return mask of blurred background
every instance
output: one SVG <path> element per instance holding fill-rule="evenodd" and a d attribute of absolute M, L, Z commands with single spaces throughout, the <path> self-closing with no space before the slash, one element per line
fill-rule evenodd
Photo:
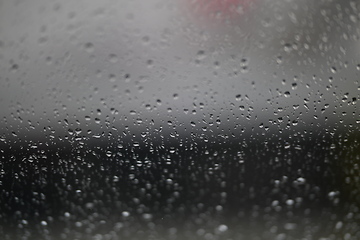
<path fill-rule="evenodd" d="M 0 0 L 0 101 L 1 105 L 0 148 L 1 152 L 0 173 L 0 232 L 4 239 L 360 239 L 360 185 L 359 181 L 360 147 L 358 98 L 360 90 L 359 20 L 360 14 L 358 1 L 322 0 L 318 1 L 302 0 L 163 0 L 47 1 L 43 0 L 21 1 Z"/>

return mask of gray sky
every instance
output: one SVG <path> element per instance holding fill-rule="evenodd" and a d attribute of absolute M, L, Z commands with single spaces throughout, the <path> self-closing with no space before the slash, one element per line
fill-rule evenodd
<path fill-rule="evenodd" d="M 53 1 L 37 0 L 32 2 L 3 0 L 0 4 L 0 63 L 1 79 L 0 98 L 2 109 L 0 118 L 7 120 L 0 131 L 6 137 L 13 130 L 19 135 L 40 136 L 44 127 L 50 126 L 60 134 L 66 134 L 68 128 L 88 128 L 100 133 L 104 131 L 107 120 L 118 130 L 128 126 L 131 132 L 141 132 L 152 126 L 162 127 L 166 131 L 172 132 L 175 128 L 184 134 L 201 131 L 203 127 L 217 131 L 231 131 L 236 125 L 249 130 L 253 127 L 258 128 L 261 124 L 275 131 L 291 123 L 293 128 L 306 129 L 311 125 L 330 128 L 342 126 L 346 123 L 355 124 L 358 110 L 351 100 L 359 97 L 358 71 L 356 67 L 360 60 L 357 53 L 359 33 L 356 13 L 354 4 L 331 5 L 322 3 L 283 1 L 257 1 L 241 16 L 230 23 L 206 22 L 191 14 L 188 7 L 176 1 L 151 0 L 147 1 L 67 1 L 60 3 Z M 328 14 L 337 14 L 337 18 L 329 20 Z M 102 124 L 95 124 L 95 118 L 99 119 Z M 70 126 L 64 124 L 66 118 Z M 339 122 L 343 117 L 346 122 Z M 197 123 L 195 127 L 190 122 Z"/>

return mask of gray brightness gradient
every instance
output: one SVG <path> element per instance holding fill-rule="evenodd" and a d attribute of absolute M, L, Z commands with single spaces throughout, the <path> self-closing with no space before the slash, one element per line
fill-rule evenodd
<path fill-rule="evenodd" d="M 357 1 L 327 0 L 116 0 L 65 1 L 45 0 L 0 0 L 0 206 L 0 239 L 221 239 L 360 239 L 360 113 L 358 101 L 360 97 L 360 5 Z"/>

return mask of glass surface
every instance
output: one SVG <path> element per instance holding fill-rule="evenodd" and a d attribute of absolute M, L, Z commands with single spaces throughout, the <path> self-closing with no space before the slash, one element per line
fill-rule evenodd
<path fill-rule="evenodd" d="M 360 239 L 360 112 L 358 103 L 360 90 L 360 5 L 359 1 L 329 0 L 131 0 L 52 1 L 46 0 L 0 0 L 0 155 L 0 239 L 213 239 Z"/>

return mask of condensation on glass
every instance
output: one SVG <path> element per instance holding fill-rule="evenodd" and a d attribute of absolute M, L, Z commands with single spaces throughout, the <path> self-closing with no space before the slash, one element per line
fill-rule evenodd
<path fill-rule="evenodd" d="M 0 0 L 0 154 L 0 234 L 3 239 L 286 239 L 360 239 L 360 143 L 359 126 L 360 60 L 359 29 L 360 7 L 358 1 L 316 0 L 194 0 L 44 1 Z"/>

